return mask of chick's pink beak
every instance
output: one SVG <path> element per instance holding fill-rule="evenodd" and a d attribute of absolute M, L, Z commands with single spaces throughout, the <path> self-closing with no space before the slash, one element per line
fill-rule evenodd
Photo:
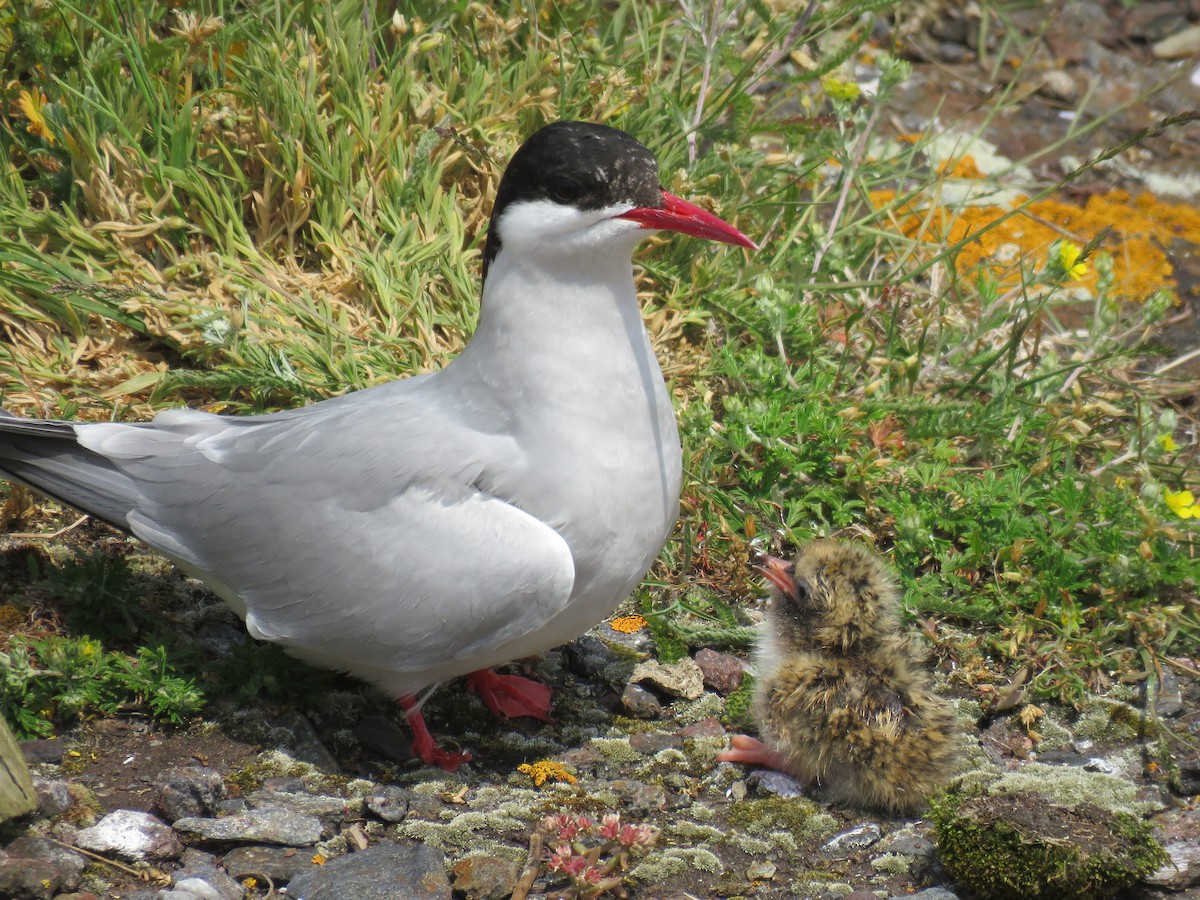
<path fill-rule="evenodd" d="M 794 596 L 796 589 L 794 577 L 794 569 L 792 563 L 784 559 L 763 553 L 757 561 L 751 564 L 754 569 L 786 596 Z"/>
<path fill-rule="evenodd" d="M 667 230 L 674 231 L 704 239 L 719 241 L 757 250 L 758 246 L 738 230 L 713 214 L 662 189 L 662 205 L 656 208 L 644 207 L 635 208 L 617 217 L 638 222 L 644 229 Z"/>

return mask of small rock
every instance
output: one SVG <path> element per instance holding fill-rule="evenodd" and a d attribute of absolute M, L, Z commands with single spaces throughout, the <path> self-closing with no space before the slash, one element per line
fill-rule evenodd
<path fill-rule="evenodd" d="M 224 791 L 224 784 L 220 773 L 209 767 L 175 767 L 165 771 L 155 780 L 158 787 L 157 807 L 167 822 L 174 822 L 181 818 L 213 815 Z"/>
<path fill-rule="evenodd" d="M 648 690 L 637 684 L 626 684 L 621 697 L 622 706 L 630 716 L 643 719 L 656 719 L 663 716 L 663 706 L 656 696 Z"/>
<path fill-rule="evenodd" d="M 255 877 L 261 882 L 265 877 L 277 885 L 286 884 L 298 875 L 318 868 L 318 864 L 313 862 L 311 850 L 298 851 L 294 848 L 267 846 L 247 846 L 237 848 L 226 854 L 223 860 L 224 869 L 234 878 L 240 880 L 249 876 Z"/>
<path fill-rule="evenodd" d="M 411 759 L 410 750 L 411 742 L 408 736 L 392 718 L 376 715 L 364 717 L 353 729 L 354 736 L 367 748 L 392 761 L 406 762 Z"/>
<path fill-rule="evenodd" d="M 914 894 L 907 894 L 895 900 L 959 900 L 958 895 L 951 891 L 940 887 L 931 887 Z"/>
<path fill-rule="evenodd" d="M 882 833 L 880 826 L 874 823 L 866 823 L 837 834 L 824 845 L 823 850 L 839 852 L 860 850 L 870 846 L 880 840 Z"/>
<path fill-rule="evenodd" d="M 206 840 L 259 842 L 298 846 L 310 846 L 320 841 L 322 828 L 319 820 L 315 817 L 301 814 L 282 808 L 265 808 L 219 818 L 187 817 L 174 822 L 175 829 L 195 834 Z"/>
<path fill-rule="evenodd" d="M 701 671 L 705 686 L 722 694 L 728 694 L 738 689 L 743 682 L 746 665 L 741 659 L 733 655 L 716 651 L 705 647 L 696 653 L 694 660 Z"/>
<path fill-rule="evenodd" d="M 206 866 L 199 868 L 188 868 L 175 874 L 173 889 L 168 892 L 160 892 L 159 898 L 171 898 L 171 900 L 190 900 L 194 897 L 198 900 L 240 900 L 246 894 L 243 886 L 224 871 L 213 866 Z"/>
<path fill-rule="evenodd" d="M 214 887 L 201 878 L 186 878 L 177 881 L 171 890 L 162 890 L 157 895 L 157 900 L 224 900 L 220 892 Z"/>
<path fill-rule="evenodd" d="M 0 896 L 14 900 L 49 900 L 63 889 L 72 890 L 80 885 L 79 875 L 61 863 L 48 859 L 2 858 L 0 862 Z"/>
<path fill-rule="evenodd" d="M 289 895 L 300 900 L 389 900 L 400 897 L 410 900 L 451 900 L 451 887 L 444 870 L 444 856 L 441 851 L 422 845 L 412 846 L 384 843 L 361 852 L 339 857 L 316 869 L 293 878 L 289 886 Z"/>
<path fill-rule="evenodd" d="M 361 814 L 362 802 L 356 799 L 350 800 L 341 797 L 288 792 L 275 792 L 260 790 L 251 794 L 246 799 L 251 809 L 281 808 L 305 815 L 320 817 L 328 817 L 341 819 Z"/>
<path fill-rule="evenodd" d="M 642 629 L 629 633 L 614 630 L 609 623 L 605 622 L 592 629 L 589 634 L 598 637 L 607 643 L 635 653 L 644 657 L 652 650 L 653 641 L 647 629 Z"/>
<path fill-rule="evenodd" d="M 1153 45 L 1152 51 L 1157 58 L 1169 60 L 1183 59 L 1188 57 L 1200 55 L 1200 25 L 1193 25 L 1159 41 Z"/>
<path fill-rule="evenodd" d="M 725 734 L 725 728 L 717 718 L 707 717 L 686 726 L 675 733 L 684 740 L 694 740 L 706 738 L 723 738 Z"/>
<path fill-rule="evenodd" d="M 565 649 L 568 667 L 574 673 L 584 678 L 600 679 L 612 683 L 615 688 L 627 680 L 634 664 L 620 656 L 606 642 L 591 634 L 586 634 L 570 643 Z"/>
<path fill-rule="evenodd" d="M 293 738 L 288 747 L 290 754 L 299 760 L 309 763 L 324 772 L 337 773 L 341 771 L 334 757 L 321 741 L 312 725 L 306 717 L 295 711 L 289 711 L 278 719 L 278 725 L 292 734 Z"/>
<path fill-rule="evenodd" d="M 4 851 L 8 858 L 32 860 L 47 860 L 63 865 L 65 869 L 74 873 L 68 888 L 78 886 L 79 880 L 88 864 L 88 860 L 82 855 L 63 845 L 36 834 L 25 834 L 11 842 Z"/>
<path fill-rule="evenodd" d="M 746 871 L 746 877 L 749 881 L 770 880 L 774 878 L 777 871 L 776 866 L 768 860 L 760 860 L 751 864 Z"/>
<path fill-rule="evenodd" d="M 609 787 L 622 798 L 621 811 L 635 817 L 662 810 L 667 807 L 667 796 L 665 788 L 659 784 L 650 784 L 632 779 L 611 781 Z"/>
<path fill-rule="evenodd" d="M 1193 841 L 1175 841 L 1161 845 L 1171 860 L 1151 874 L 1141 879 L 1147 883 L 1173 891 L 1182 891 L 1200 884 L 1200 843 Z"/>
<path fill-rule="evenodd" d="M 1040 88 L 1041 92 L 1053 98 L 1069 102 L 1074 100 L 1078 95 L 1079 91 L 1078 85 L 1073 77 L 1068 73 L 1060 69 L 1054 69 L 1043 73 Z"/>
<path fill-rule="evenodd" d="M 34 776 L 32 780 L 32 784 L 39 801 L 37 815 L 47 818 L 62 814 L 71 808 L 73 800 L 68 784 L 62 781 L 44 779 Z"/>
<path fill-rule="evenodd" d="M 908 827 L 892 833 L 885 838 L 877 849 L 881 852 L 902 854 L 908 856 L 924 858 L 933 855 L 937 847 L 931 838 Z"/>
<path fill-rule="evenodd" d="M 746 776 L 746 782 L 756 786 L 762 792 L 784 799 L 791 799 L 805 796 L 807 792 L 804 784 L 786 773 L 769 769 L 757 769 Z"/>
<path fill-rule="evenodd" d="M 685 658 L 667 666 L 655 660 L 650 660 L 637 664 L 630 678 L 631 684 L 648 683 L 670 696 L 691 700 L 697 699 L 704 694 L 703 675 L 698 665 L 691 658 Z"/>
<path fill-rule="evenodd" d="M 80 830 L 76 835 L 76 846 L 102 854 L 113 853 L 132 861 L 176 859 L 183 852 L 183 846 L 170 827 L 154 816 L 142 811 L 119 809 L 102 818 L 95 826 Z"/>
<path fill-rule="evenodd" d="M 408 812 L 409 806 L 409 793 L 403 789 L 392 785 L 383 785 L 365 797 L 367 808 L 376 815 L 385 821 L 395 823 L 404 820 Z"/>
<path fill-rule="evenodd" d="M 1180 716 L 1187 708 L 1183 698 L 1179 678 L 1172 670 L 1166 669 L 1163 673 L 1157 699 L 1156 710 L 1158 715 L 1165 718 L 1174 718 Z"/>
<path fill-rule="evenodd" d="M 66 749 L 62 741 L 55 739 L 21 740 L 18 745 L 26 762 L 31 765 L 40 763 L 53 764 L 60 764 L 65 756 Z"/>
<path fill-rule="evenodd" d="M 492 856 L 469 856 L 456 862 L 452 867 L 454 879 L 453 887 L 455 892 L 464 894 L 467 900 L 505 900 L 511 896 L 520 876 L 520 867 L 511 861 Z"/>
<path fill-rule="evenodd" d="M 683 744 L 682 738 L 677 735 L 663 732 L 648 731 L 646 732 L 637 732 L 629 736 L 630 746 L 638 752 L 647 755 L 653 755 L 665 749 L 680 749 Z"/>
<path fill-rule="evenodd" d="M 284 793 L 303 794 L 308 790 L 302 778 L 291 776 L 276 776 L 264 779 L 261 785 L 261 791 L 275 793 Z"/>

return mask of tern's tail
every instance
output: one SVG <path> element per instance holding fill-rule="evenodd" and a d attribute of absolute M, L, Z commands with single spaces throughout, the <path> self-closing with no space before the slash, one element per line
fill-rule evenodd
<path fill-rule="evenodd" d="M 0 478 L 8 477 L 125 530 L 129 529 L 127 516 L 133 507 L 137 489 L 128 476 L 117 469 L 109 459 L 79 444 L 75 426 L 70 422 L 18 418 L 0 409 Z"/>

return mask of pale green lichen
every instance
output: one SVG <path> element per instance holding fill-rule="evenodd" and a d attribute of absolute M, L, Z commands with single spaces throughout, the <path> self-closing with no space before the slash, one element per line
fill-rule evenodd
<path fill-rule="evenodd" d="M 794 836 L 789 832 L 779 831 L 772 831 L 761 837 L 749 835 L 741 832 L 734 831 L 726 834 L 724 843 L 750 855 L 763 855 L 767 853 L 779 851 L 791 854 L 797 852 L 799 848 L 799 844 Z"/>
<path fill-rule="evenodd" d="M 1024 791 L 1043 794 L 1056 802 L 1067 805 L 1088 802 L 1107 810 L 1138 815 L 1155 808 L 1155 804 L 1138 799 L 1138 788 L 1133 783 L 1111 775 L 1085 771 L 1076 767 L 1062 767 L 1031 763 L 1014 772 L 1005 773 L 991 784 L 986 792 L 990 794 Z"/>
<path fill-rule="evenodd" d="M 645 883 L 652 883 L 697 870 L 713 874 L 720 874 L 724 872 L 724 867 L 720 860 L 710 851 L 699 848 L 684 848 L 670 847 L 656 853 L 636 866 L 629 874 L 628 878 Z"/>
<path fill-rule="evenodd" d="M 1037 721 L 1034 727 L 1041 739 L 1037 744 L 1037 750 L 1040 752 L 1066 750 L 1071 749 L 1073 738 L 1071 731 L 1054 716 L 1048 714 Z"/>
<path fill-rule="evenodd" d="M 1106 698 L 1090 698 L 1086 702 L 1078 718 L 1072 725 L 1072 730 L 1076 738 L 1090 740 L 1103 744 L 1119 744 L 1137 740 L 1141 735 L 1143 728 L 1142 714 L 1135 708 L 1127 704 Z"/>
<path fill-rule="evenodd" d="M 692 701 L 676 701 L 673 705 L 676 721 L 682 725 L 692 724 L 710 718 L 719 718 L 725 711 L 725 701 L 717 694 L 709 692 Z"/>
<path fill-rule="evenodd" d="M 592 749 L 597 750 L 609 762 L 624 766 L 633 766 L 644 762 L 644 756 L 630 746 L 628 738 L 608 738 L 596 737 L 591 740 L 588 745 Z"/>
<path fill-rule="evenodd" d="M 870 860 L 871 867 L 879 871 L 899 875 L 908 874 L 917 862 L 916 858 L 907 854 L 891 853 L 885 853 Z"/>

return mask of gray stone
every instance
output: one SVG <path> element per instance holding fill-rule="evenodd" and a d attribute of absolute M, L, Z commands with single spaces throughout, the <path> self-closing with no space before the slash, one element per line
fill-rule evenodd
<path fill-rule="evenodd" d="M 621 703 L 626 712 L 632 717 L 644 719 L 656 719 L 663 716 L 663 706 L 653 693 L 637 684 L 626 684 L 621 697 Z"/>
<path fill-rule="evenodd" d="M 512 894 L 520 874 L 520 867 L 514 862 L 493 856 L 480 855 L 463 858 L 451 866 L 454 879 L 453 888 L 456 893 L 462 893 L 467 900 L 507 900 Z"/>
<path fill-rule="evenodd" d="M 444 857 L 442 852 L 424 845 L 410 846 L 387 843 L 334 859 L 318 869 L 298 876 L 290 882 L 288 894 L 296 900 L 390 900 L 401 897 L 407 900 L 451 900 L 451 887 L 444 870 Z"/>
<path fill-rule="evenodd" d="M 709 688 L 722 694 L 728 694 L 738 689 L 743 682 L 746 665 L 741 659 L 731 654 L 719 652 L 705 647 L 695 654 L 694 661 L 701 670 L 704 684 Z"/>
<path fill-rule="evenodd" d="M 41 778 L 34 776 L 31 781 L 39 802 L 37 814 L 43 817 L 52 817 L 63 813 L 69 810 L 73 802 L 69 787 L 66 782 Z"/>
<path fill-rule="evenodd" d="M 1174 891 L 1185 890 L 1200 884 L 1200 842 L 1179 840 L 1163 844 L 1163 850 L 1170 856 L 1170 862 L 1143 879 L 1146 883 Z"/>
<path fill-rule="evenodd" d="M 278 726 L 290 732 L 294 739 L 288 743 L 288 753 L 295 758 L 313 765 L 322 771 L 335 774 L 341 771 L 335 759 L 321 741 L 315 730 L 307 718 L 295 711 L 290 711 L 279 718 Z"/>
<path fill-rule="evenodd" d="M 163 772 L 155 781 L 159 792 L 155 803 L 165 820 L 172 823 L 181 818 L 213 815 L 224 792 L 223 779 L 217 770 L 206 767 L 174 767 Z"/>
<path fill-rule="evenodd" d="M 170 827 L 154 816 L 142 811 L 119 809 L 102 818 L 94 827 L 81 829 L 76 835 L 76 845 L 84 849 L 103 854 L 113 853 L 132 861 L 160 860 L 177 858 L 183 852 L 183 846 Z"/>
<path fill-rule="evenodd" d="M 57 764 L 61 763 L 66 752 L 66 748 L 63 741 L 56 739 L 39 739 L 33 740 L 18 741 L 18 745 L 26 762 L 31 765 L 40 763 Z"/>
<path fill-rule="evenodd" d="M 0 896 L 12 900 L 48 900 L 63 890 L 72 890 L 80 885 L 80 876 L 65 864 L 49 859 L 9 858 L 0 859 Z"/>
<path fill-rule="evenodd" d="M 385 821 L 395 823 L 403 820 L 408 815 L 410 794 L 402 788 L 391 785 L 385 785 L 379 787 L 365 798 L 367 809 Z"/>
<path fill-rule="evenodd" d="M 903 895 L 902 900 L 959 900 L 958 895 L 947 889 L 939 887 L 931 887 L 914 894 L 909 894 Z M 898 897 L 892 900 L 901 900 Z"/>
<path fill-rule="evenodd" d="M 253 793 L 246 799 L 252 809 L 281 808 L 306 815 L 341 819 L 360 815 L 362 811 L 362 800 L 303 793 L 279 792 L 261 790 Z"/>
<path fill-rule="evenodd" d="M 880 826 L 874 823 L 866 823 L 837 834 L 824 845 L 823 849 L 832 852 L 854 851 L 866 848 L 880 840 L 882 832 Z"/>
<path fill-rule="evenodd" d="M 760 791 L 784 799 L 791 799 L 805 796 L 807 792 L 803 783 L 791 776 L 783 772 L 767 769 L 759 769 L 748 774 L 745 780 L 749 783 L 757 786 Z"/>
<path fill-rule="evenodd" d="M 392 718 L 376 715 L 365 717 L 353 727 L 353 735 L 365 747 L 392 761 L 405 762 L 411 760 L 410 747 L 410 738 Z"/>
<path fill-rule="evenodd" d="M 25 834 L 11 842 L 5 849 L 5 854 L 11 859 L 48 860 L 61 865 L 67 870 L 74 873 L 73 884 L 65 885 L 68 889 L 77 886 L 82 875 L 88 864 L 88 860 L 81 854 L 61 844 L 37 834 Z"/>
<path fill-rule="evenodd" d="M 934 855 L 936 848 L 936 843 L 929 837 L 915 831 L 911 828 L 904 828 L 892 833 L 882 840 L 878 848 L 879 852 L 893 853 L 922 858 Z"/>
<path fill-rule="evenodd" d="M 249 876 L 255 877 L 261 882 L 266 879 L 278 886 L 286 884 L 298 875 L 320 868 L 314 861 L 312 851 L 285 847 L 253 845 L 234 849 L 225 855 L 222 866 L 234 878 L 240 880 Z"/>
<path fill-rule="evenodd" d="M 630 682 L 636 684 L 647 683 L 670 696 L 691 700 L 697 699 L 704 694 L 703 675 L 698 665 L 690 658 L 685 658 L 666 666 L 656 660 L 649 660 L 638 664 L 630 677 Z"/>
<path fill-rule="evenodd" d="M 585 678 L 601 679 L 610 682 L 615 688 L 625 682 L 633 668 L 634 663 L 626 660 L 611 648 L 609 644 L 599 638 L 589 634 L 579 638 L 565 647 L 567 665 L 573 673 Z"/>
<path fill-rule="evenodd" d="M 161 890 L 157 895 L 157 900 L 225 900 L 217 889 L 201 878 L 190 877 L 177 881 L 171 890 Z"/>
<path fill-rule="evenodd" d="M 322 826 L 317 818 L 281 808 L 269 808 L 249 811 L 221 818 L 207 818 L 191 817 L 180 819 L 174 823 L 177 830 L 196 834 L 206 840 L 259 842 L 298 846 L 311 846 L 321 839 Z"/>
<path fill-rule="evenodd" d="M 636 780 L 613 780 L 608 786 L 621 797 L 622 801 L 620 808 L 622 812 L 634 817 L 665 809 L 668 803 L 667 792 L 661 784 L 650 784 Z"/>
<path fill-rule="evenodd" d="M 167 896 L 176 897 L 175 892 L 189 892 L 201 900 L 240 900 L 246 893 L 241 884 L 224 871 L 213 866 L 200 868 L 189 868 L 175 874 L 173 889 Z M 181 896 L 176 900 L 184 900 Z"/>
<path fill-rule="evenodd" d="M 683 740 L 679 735 L 655 731 L 648 731 L 644 732 L 637 732 L 629 736 L 629 745 L 638 752 L 647 755 L 653 755 L 665 749 L 680 749 L 683 745 Z"/>

